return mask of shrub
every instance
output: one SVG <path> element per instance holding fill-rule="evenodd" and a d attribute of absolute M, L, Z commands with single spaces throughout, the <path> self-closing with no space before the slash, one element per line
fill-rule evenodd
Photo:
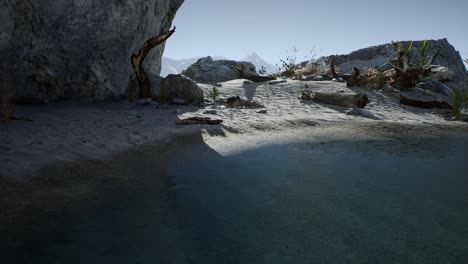
<path fill-rule="evenodd" d="M 210 91 L 209 96 L 214 102 L 215 104 L 217 100 L 217 99 L 219 96 L 219 89 L 217 87 L 213 86 L 212 90 Z"/>
<path fill-rule="evenodd" d="M 287 77 L 294 77 L 295 75 L 296 70 L 298 69 L 298 65 L 296 65 L 296 54 L 298 51 L 294 46 L 292 50 L 288 51 L 289 55 L 287 55 L 285 59 L 280 59 L 280 66 L 276 65 L 279 67 L 279 71 L 280 71 L 279 75 Z"/>
<path fill-rule="evenodd" d="M 380 70 L 375 68 L 371 68 L 367 67 L 362 69 L 360 74 L 358 83 L 356 85 L 367 88 L 376 89 L 380 89 L 384 88 L 384 87 L 389 80 L 389 79 L 385 74 L 384 72 Z"/>
<path fill-rule="evenodd" d="M 266 75 L 267 72 L 265 67 L 263 65 L 257 72 L 258 74 L 262 76 Z"/>

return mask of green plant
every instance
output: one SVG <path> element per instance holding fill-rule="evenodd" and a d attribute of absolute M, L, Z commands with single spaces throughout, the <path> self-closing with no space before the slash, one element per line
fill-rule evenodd
<path fill-rule="evenodd" d="M 406 50 L 405 52 L 406 62 L 408 64 L 410 64 L 411 58 L 412 49 L 413 45 L 413 41 L 412 40 L 409 46 Z"/>
<path fill-rule="evenodd" d="M 452 113 L 455 118 L 458 119 L 460 118 L 460 93 L 458 89 L 456 88 L 455 87 L 454 92 L 452 107 Z"/>
<path fill-rule="evenodd" d="M 426 38 L 423 42 L 422 46 L 419 49 L 420 59 L 421 65 L 424 65 L 426 58 L 426 53 L 428 46 L 428 42 Z"/>
<path fill-rule="evenodd" d="M 265 67 L 263 66 L 258 70 L 258 74 L 262 76 L 266 75 L 267 72 Z"/>
<path fill-rule="evenodd" d="M 219 89 L 217 87 L 213 86 L 212 90 L 210 91 L 209 96 L 214 102 L 215 104 L 216 102 L 216 101 L 219 96 Z"/>

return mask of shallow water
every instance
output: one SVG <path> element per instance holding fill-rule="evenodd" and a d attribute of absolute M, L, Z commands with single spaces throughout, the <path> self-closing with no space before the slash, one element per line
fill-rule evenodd
<path fill-rule="evenodd" d="M 468 259 L 468 137 L 451 138 L 371 140 L 367 141 L 307 142 L 282 145 L 272 145 L 247 151 L 234 156 L 222 157 L 203 144 L 192 144 L 171 152 L 164 168 L 139 169 L 142 180 L 114 193 L 109 199 L 79 213 L 71 213 L 59 222 L 43 228 L 56 234 L 45 242 L 39 240 L 37 249 L 29 251 L 27 259 L 34 263 L 324 263 L 463 263 Z"/>

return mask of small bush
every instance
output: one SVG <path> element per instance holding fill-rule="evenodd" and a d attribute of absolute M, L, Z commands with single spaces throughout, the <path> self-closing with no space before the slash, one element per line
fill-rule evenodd
<path fill-rule="evenodd" d="M 215 104 L 217 100 L 217 98 L 218 98 L 220 94 L 219 93 L 219 89 L 217 87 L 213 86 L 212 90 L 210 91 L 209 96 L 214 102 Z"/>
<path fill-rule="evenodd" d="M 311 100 L 312 98 L 312 94 L 313 92 L 311 88 L 307 83 L 303 82 L 301 82 L 300 85 L 300 99 L 303 100 Z"/>
<path fill-rule="evenodd" d="M 266 75 L 267 72 L 265 67 L 263 65 L 257 72 L 258 74 L 262 76 Z"/>
<path fill-rule="evenodd" d="M 359 76 L 359 81 L 357 85 L 362 87 L 374 89 L 382 89 L 387 83 L 389 79 L 385 74 L 384 72 L 375 68 L 363 68 Z"/>

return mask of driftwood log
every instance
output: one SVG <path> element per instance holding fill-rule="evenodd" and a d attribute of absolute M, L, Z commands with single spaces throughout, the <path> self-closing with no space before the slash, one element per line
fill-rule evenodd
<path fill-rule="evenodd" d="M 337 93 L 315 92 L 312 97 L 315 102 L 328 104 L 356 108 L 364 108 L 369 101 L 367 95 L 364 93 L 353 93 L 351 92 Z"/>
<path fill-rule="evenodd" d="M 207 117 L 190 117 L 192 118 L 183 119 L 176 122 L 177 125 L 189 125 L 202 124 L 215 125 L 220 124 L 224 121 L 222 120 L 216 119 L 212 120 L 211 118 Z"/>
<path fill-rule="evenodd" d="M 244 71 L 243 69 L 236 66 L 236 68 L 239 72 L 239 74 L 241 78 L 249 80 L 253 82 L 263 82 L 267 81 L 276 80 L 276 77 L 268 76 L 262 76 L 258 75 L 250 74 Z"/>
<path fill-rule="evenodd" d="M 149 52 L 155 47 L 159 45 L 168 39 L 175 32 L 176 26 L 172 30 L 162 33 L 158 35 L 147 40 L 143 45 L 137 54 L 132 54 L 131 59 L 132 66 L 136 76 L 138 82 L 139 88 L 139 98 L 151 98 L 151 85 L 148 77 L 144 69 L 143 64 L 144 61 Z"/>

